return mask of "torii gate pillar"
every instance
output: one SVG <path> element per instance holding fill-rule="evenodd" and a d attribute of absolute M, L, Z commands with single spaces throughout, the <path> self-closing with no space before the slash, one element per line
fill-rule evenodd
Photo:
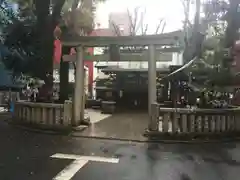
<path fill-rule="evenodd" d="M 149 123 L 149 129 L 152 130 L 156 129 L 156 122 L 153 122 L 154 119 L 152 117 L 152 104 L 156 103 L 157 99 L 156 79 L 156 66 L 155 49 L 155 45 L 149 45 L 149 50 L 148 67 L 148 105 Z"/>
<path fill-rule="evenodd" d="M 84 60 L 83 58 L 84 54 L 84 50 L 83 46 L 79 46 L 78 48 L 77 46 L 76 58 L 77 56 L 76 64 L 75 83 L 74 93 L 73 104 L 73 125 L 77 125 L 81 123 L 80 122 L 84 120 L 84 95 L 85 97 L 84 88 L 84 77 L 85 73 L 84 68 Z"/>

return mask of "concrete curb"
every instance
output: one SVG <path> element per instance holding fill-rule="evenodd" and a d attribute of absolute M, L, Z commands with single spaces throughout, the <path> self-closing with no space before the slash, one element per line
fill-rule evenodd
<path fill-rule="evenodd" d="M 235 142 L 240 140 L 240 138 L 229 139 L 213 140 L 206 141 L 202 140 L 188 140 L 190 141 L 184 140 L 179 140 L 161 139 L 151 139 L 145 140 L 127 139 L 122 138 L 108 137 L 90 136 L 78 135 L 72 134 L 69 136 L 75 137 L 89 139 L 109 140 L 113 140 L 127 142 L 145 143 L 157 143 L 174 144 L 193 144 L 210 143 L 220 143 Z"/>
<path fill-rule="evenodd" d="M 71 134 L 70 136 L 80 138 L 88 139 L 92 139 L 107 140 L 113 140 L 117 141 L 130 142 L 144 143 L 148 143 L 151 141 L 145 140 L 128 139 L 123 138 L 107 137 L 93 136 L 79 135 L 75 134 Z"/>
<path fill-rule="evenodd" d="M 176 135 L 165 134 L 161 134 L 149 131 L 148 132 L 147 128 L 144 134 L 145 137 L 149 137 L 151 140 L 149 141 L 161 141 L 168 142 L 185 143 L 189 144 L 204 143 L 224 143 L 228 142 L 239 141 L 240 139 L 240 138 L 239 134 L 235 136 L 235 134 L 233 137 L 232 133 L 230 137 L 229 135 L 225 137 L 220 134 L 209 136 L 206 138 L 208 134 L 202 136 L 195 134 L 197 135 L 187 135 L 187 134 L 175 136 Z"/>
<path fill-rule="evenodd" d="M 46 134 L 55 134 L 64 135 L 68 135 L 74 130 L 71 128 L 56 128 L 56 129 L 49 127 L 51 128 L 46 128 L 45 126 L 41 126 L 33 124 L 23 124 L 16 122 L 15 122 L 10 119 L 6 119 L 8 120 L 5 120 L 8 124 L 13 126 L 14 127 L 25 130 L 31 132 Z"/>
<path fill-rule="evenodd" d="M 216 140 L 217 139 L 211 140 L 198 140 L 200 139 L 192 140 L 184 140 L 164 139 L 148 139 L 144 140 L 130 139 L 122 138 L 110 137 L 90 136 L 82 135 L 74 133 L 75 132 L 81 132 L 73 128 L 72 131 L 67 131 L 40 129 L 31 127 L 14 123 L 11 120 L 7 119 L 9 120 L 4 120 L 9 124 L 17 128 L 34 133 L 44 134 L 51 135 L 56 135 L 74 137 L 79 138 L 90 139 L 94 139 L 103 140 L 128 142 L 145 143 L 158 143 L 175 144 L 179 143 L 180 144 L 192 144 L 211 143 L 220 143 L 235 142 L 240 140 L 240 137 L 224 139 Z"/>
<path fill-rule="evenodd" d="M 13 127 L 24 130 L 29 132 L 41 134 L 54 135 L 64 135 L 61 133 L 56 131 L 44 130 L 37 129 L 33 128 L 30 128 L 25 126 L 14 124 L 13 125 L 12 123 Z"/>

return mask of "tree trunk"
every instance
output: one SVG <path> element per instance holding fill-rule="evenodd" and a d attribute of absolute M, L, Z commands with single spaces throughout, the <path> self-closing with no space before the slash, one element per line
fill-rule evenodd
<path fill-rule="evenodd" d="M 192 60 L 195 56 L 199 56 L 201 53 L 201 46 L 203 38 L 203 36 L 201 36 L 200 29 L 200 16 L 201 0 L 196 0 L 196 10 L 194 22 L 192 35 L 191 36 L 189 40 L 185 39 L 185 47 L 186 45 L 183 55 L 184 60 L 186 63 Z"/>
<path fill-rule="evenodd" d="M 239 9 L 239 4 L 240 4 L 239 0 L 230 0 L 230 5 L 227 17 L 227 23 L 228 23 L 225 35 L 225 48 L 229 48 L 233 46 L 234 42 L 238 39 L 238 31 L 240 27 L 239 26 L 240 23 L 238 22 L 239 20 L 238 15 L 239 17 L 238 7 Z"/>
<path fill-rule="evenodd" d="M 51 29 L 52 29 L 50 25 L 49 12 L 50 0 L 46 0 L 44 1 L 40 0 L 36 0 L 36 7 L 37 19 L 36 30 L 38 34 L 38 44 L 39 56 L 41 63 L 42 74 L 41 77 L 42 78 L 45 80 L 46 80 L 46 76 L 48 73 L 52 74 L 51 70 L 53 66 L 51 60 L 51 63 L 49 62 L 51 58 L 52 60 L 51 54 L 53 54 L 53 33 L 51 33 Z"/>
<path fill-rule="evenodd" d="M 51 92 L 53 88 L 53 65 L 54 43 L 54 31 L 57 25 L 59 20 L 62 7 L 65 1 L 66 0 L 58 0 L 56 4 L 54 4 L 53 10 L 51 14 L 50 13 L 51 0 L 35 0 L 36 6 L 37 24 L 36 26 L 38 34 L 39 39 L 38 40 L 38 46 L 41 64 L 40 68 L 42 69 L 42 77 L 41 77 L 45 82 L 45 83 L 49 90 L 49 92 Z"/>
<path fill-rule="evenodd" d="M 201 0 L 196 0 L 196 12 L 194 22 L 194 31 L 193 29 L 194 33 L 198 33 L 199 32 L 200 24 L 200 14 L 201 4 Z"/>
<path fill-rule="evenodd" d="M 188 38 L 188 34 L 189 24 L 188 26 L 189 22 L 189 18 L 190 6 L 190 0 L 187 0 L 185 3 L 184 0 L 183 1 L 184 7 L 184 13 L 185 17 L 184 24 L 184 28 L 185 38 Z"/>
<path fill-rule="evenodd" d="M 239 16 L 238 8 L 240 3 L 239 0 L 230 0 L 230 6 L 227 15 L 227 29 L 226 27 L 224 42 L 223 47 L 228 50 L 229 53 L 231 49 L 238 38 L 239 32 L 238 34 L 239 27 L 240 29 Z M 233 56 L 231 52 L 228 56 L 224 56 L 222 64 L 226 69 L 230 70 L 231 68 L 230 69 L 233 60 Z"/>

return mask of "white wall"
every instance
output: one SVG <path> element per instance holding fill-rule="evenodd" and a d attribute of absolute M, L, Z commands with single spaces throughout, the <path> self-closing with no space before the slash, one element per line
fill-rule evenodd
<path fill-rule="evenodd" d="M 60 81 L 60 70 L 58 69 L 54 69 L 53 72 L 54 81 L 55 83 L 59 83 Z M 75 82 L 74 69 L 69 69 L 69 82 Z M 84 70 L 85 68 L 86 75 L 85 75 L 88 80 L 88 69 L 85 65 Z"/>
<path fill-rule="evenodd" d="M 132 68 L 136 68 L 136 69 L 140 68 L 147 69 L 148 67 L 148 62 L 146 61 L 127 61 L 121 62 L 104 61 L 106 62 L 103 61 L 95 63 L 95 65 L 105 66 L 106 65 L 113 66 L 117 66 L 121 68 L 127 68 L 125 69 Z M 156 62 L 157 69 L 158 68 L 162 68 L 166 67 L 166 68 L 171 65 L 183 65 L 183 62 L 182 53 L 172 53 L 172 60 L 170 61 Z M 97 69 L 95 72 L 97 73 Z"/>
<path fill-rule="evenodd" d="M 60 81 L 60 74 L 59 69 L 54 69 L 53 73 L 54 81 L 55 83 L 59 83 Z M 74 70 L 72 69 L 70 69 L 69 72 L 69 82 L 75 82 L 74 74 Z"/>
<path fill-rule="evenodd" d="M 148 67 L 148 62 L 146 61 L 140 61 L 130 62 L 132 61 L 124 62 L 119 62 L 103 61 L 99 62 L 94 62 L 93 79 L 94 81 L 97 77 L 100 78 L 104 78 L 107 76 L 95 67 L 97 65 L 103 66 L 107 65 L 112 66 L 117 66 L 121 68 L 127 68 L 125 69 L 132 68 L 136 68 L 136 69 L 140 68 L 147 69 Z M 158 67 L 156 68 L 162 68 L 166 67 L 167 68 L 171 65 L 183 65 L 183 60 L 182 56 L 183 54 L 182 52 L 180 53 L 173 53 L 172 56 L 172 61 L 157 62 L 156 66 Z M 94 50 L 94 54 L 101 54 L 102 52 L 100 48 L 96 48 L 96 50 Z M 95 83 L 93 83 L 93 95 L 94 97 L 96 93 L 94 89 L 95 87 Z"/>
<path fill-rule="evenodd" d="M 59 69 L 54 69 L 53 74 L 54 79 L 54 83 L 60 83 L 60 78 Z M 85 91 L 87 95 L 88 93 L 88 83 L 89 85 L 88 76 L 88 69 L 89 68 L 85 67 L 85 83 L 84 81 L 85 85 Z M 74 69 L 69 69 L 69 82 L 75 82 Z"/>
<path fill-rule="evenodd" d="M 95 65 L 102 66 L 108 65 L 111 66 L 117 66 L 121 68 L 127 68 L 125 69 L 132 68 L 141 69 L 139 68 L 147 69 L 148 67 L 148 62 L 146 61 L 136 61 L 132 62 L 130 61 L 120 62 L 102 61 L 100 62 L 94 62 L 94 67 L 93 75 L 93 79 L 96 79 L 96 77 L 103 78 L 105 77 L 105 75 L 95 68 Z M 157 62 L 156 66 L 158 67 L 156 68 L 167 68 L 171 65 L 183 65 L 183 59 L 182 57 L 183 53 L 173 53 L 172 56 L 172 61 L 167 61 L 169 62 L 163 61 L 165 62 Z M 98 52 L 99 54 L 99 51 Z"/>

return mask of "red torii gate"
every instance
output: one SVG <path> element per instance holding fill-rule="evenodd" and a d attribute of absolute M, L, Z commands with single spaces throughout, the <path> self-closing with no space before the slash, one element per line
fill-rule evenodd
<path fill-rule="evenodd" d="M 54 52 L 53 63 L 56 64 L 60 64 L 62 55 L 62 44 L 60 39 L 59 38 L 61 34 L 61 29 L 57 26 L 54 31 L 55 40 L 54 43 Z M 88 78 L 89 88 L 88 86 L 89 92 L 92 92 L 93 76 L 93 72 L 94 68 L 93 61 L 86 61 L 85 59 L 84 64 L 88 69 Z M 76 52 L 74 48 L 71 48 L 70 52 L 68 53 L 71 55 L 76 54 Z M 88 48 L 88 53 L 92 55 L 93 55 L 94 48 Z M 94 31 L 89 35 L 94 35 Z"/>

